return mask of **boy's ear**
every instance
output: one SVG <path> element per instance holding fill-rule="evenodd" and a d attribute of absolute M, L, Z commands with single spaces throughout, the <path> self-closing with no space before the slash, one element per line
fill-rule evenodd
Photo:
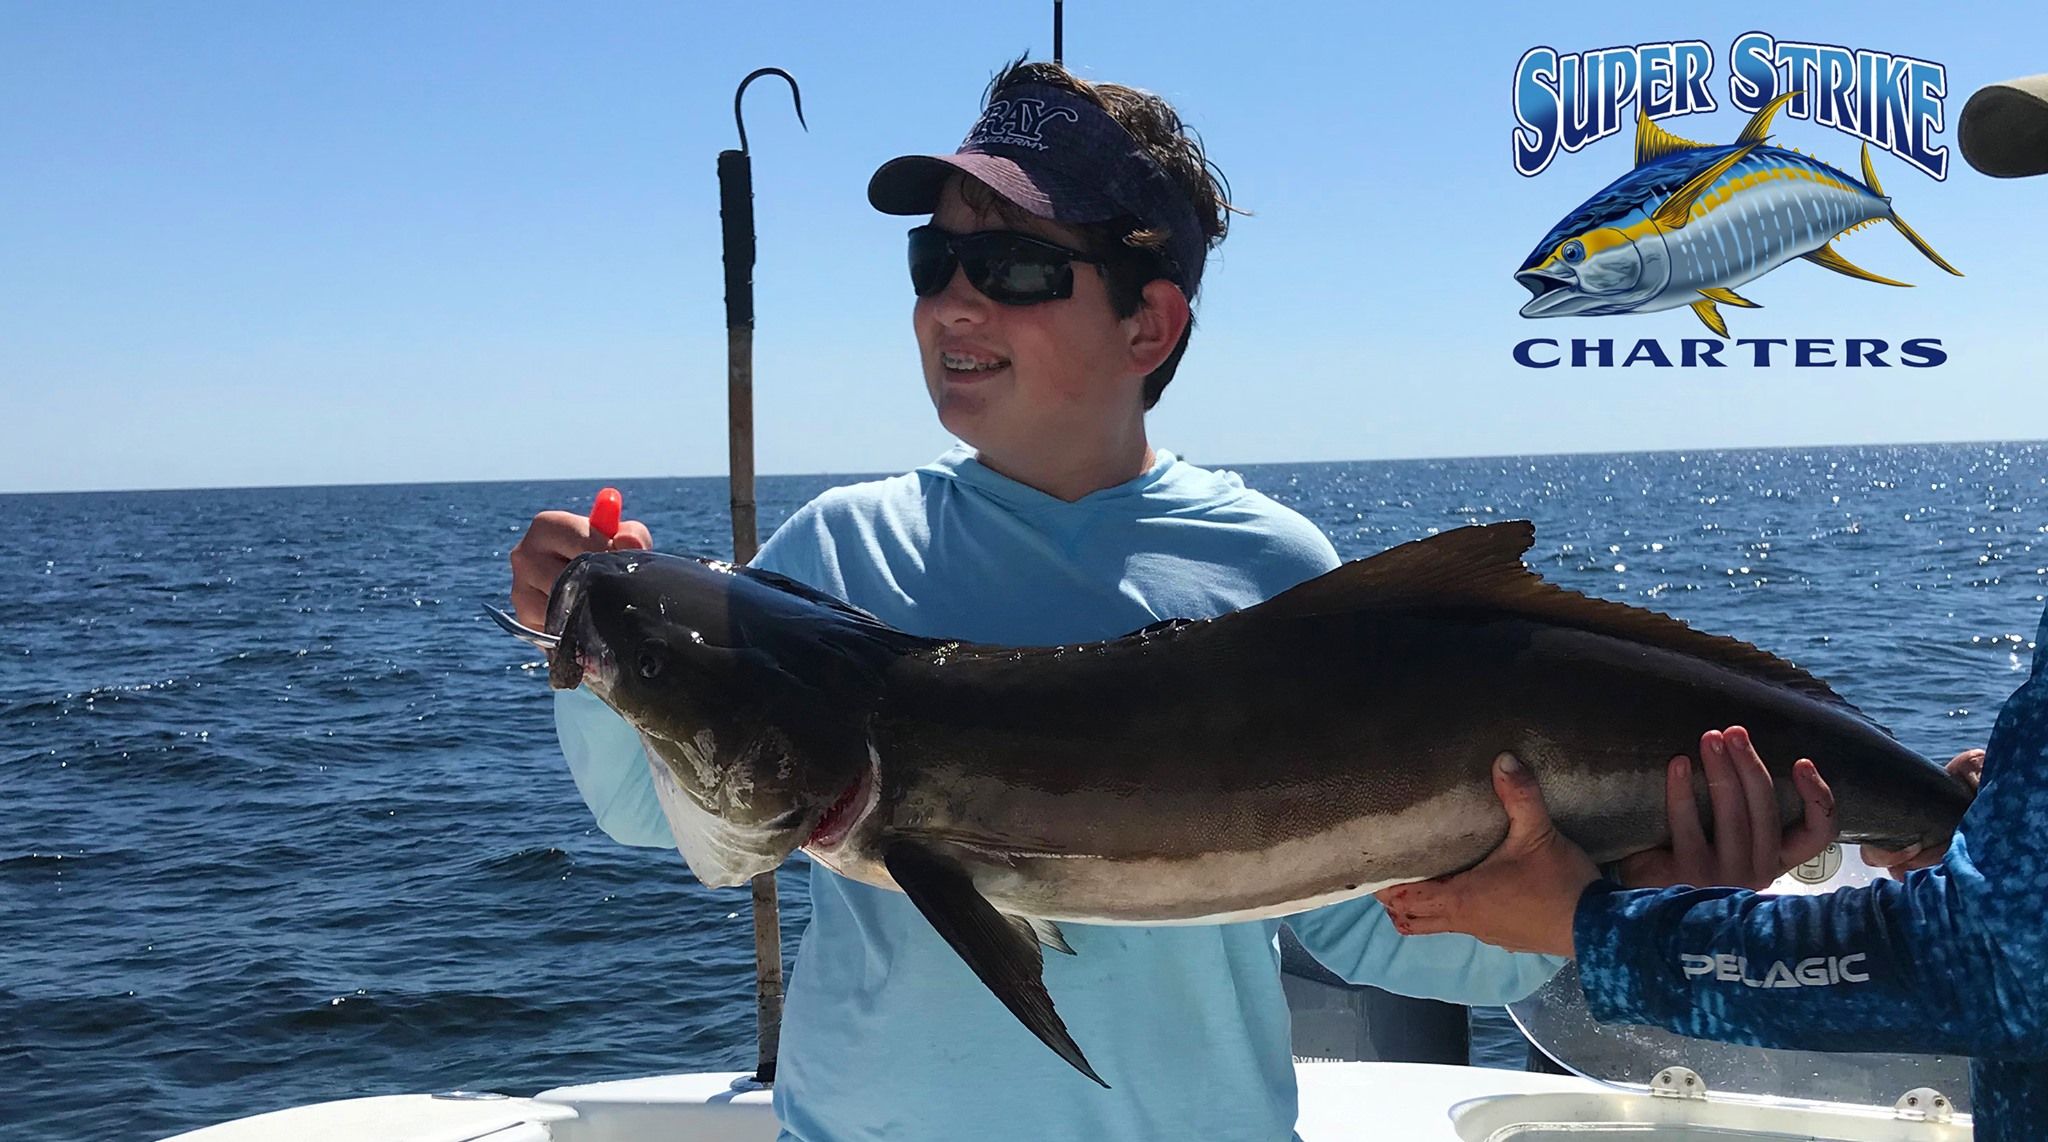
<path fill-rule="evenodd" d="M 1142 287 L 1142 306 L 1127 321 L 1132 331 L 1128 345 L 1131 365 L 1139 375 L 1148 375 L 1164 363 L 1178 345 L 1191 319 L 1191 311 L 1187 298 L 1176 285 L 1164 279 L 1156 279 Z"/>

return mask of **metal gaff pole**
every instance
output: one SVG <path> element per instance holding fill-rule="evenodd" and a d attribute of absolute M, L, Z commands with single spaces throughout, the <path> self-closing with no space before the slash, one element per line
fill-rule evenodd
<path fill-rule="evenodd" d="M 728 370 L 730 501 L 735 563 L 749 563 L 758 550 L 754 480 L 752 353 L 754 312 L 752 281 L 756 250 L 750 161 L 741 104 L 747 86 L 762 75 L 775 75 L 790 83 L 798 121 L 806 130 L 797 83 L 787 71 L 773 67 L 757 69 L 742 80 L 735 95 L 734 106 L 740 149 L 721 151 L 717 157 L 728 335 Z M 752 882 L 757 988 L 758 1055 L 754 1082 L 771 1086 L 775 1075 L 783 997 L 783 976 L 776 874 L 772 871 L 755 876 Z"/>

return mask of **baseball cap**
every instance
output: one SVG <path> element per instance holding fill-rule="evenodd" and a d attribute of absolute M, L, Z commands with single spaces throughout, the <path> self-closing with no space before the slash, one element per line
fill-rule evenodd
<path fill-rule="evenodd" d="M 872 176 L 867 193 L 873 207 L 890 215 L 932 214 L 948 177 L 960 172 L 975 178 L 1007 201 L 1035 217 L 1068 224 L 1085 224 L 1133 217 L 1141 228 L 1166 231 L 1167 276 L 1191 300 L 1198 289 L 1209 242 L 1192 201 L 1166 172 L 1112 116 L 1090 100 L 1052 85 L 1026 82 L 1005 87 L 992 98 L 958 150 L 950 155 L 908 155 L 885 162 Z"/>

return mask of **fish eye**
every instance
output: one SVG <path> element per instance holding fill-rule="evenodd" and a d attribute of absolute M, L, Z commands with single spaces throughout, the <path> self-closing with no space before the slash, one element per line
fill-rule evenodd
<path fill-rule="evenodd" d="M 1583 261 L 1585 254 L 1585 248 L 1580 240 L 1574 239 L 1564 243 L 1560 250 L 1560 255 L 1567 264 L 1576 265 Z"/>
<path fill-rule="evenodd" d="M 638 672 L 643 678 L 650 679 L 657 677 L 663 672 L 666 664 L 666 646 L 658 641 L 647 644 L 639 651 L 636 661 Z"/>

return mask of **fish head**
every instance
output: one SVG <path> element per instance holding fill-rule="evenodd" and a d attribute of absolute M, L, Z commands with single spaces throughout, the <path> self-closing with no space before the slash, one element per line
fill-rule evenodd
<path fill-rule="evenodd" d="M 549 683 L 557 689 L 585 686 L 639 732 L 653 765 L 656 788 L 680 849 L 697 878 L 713 888 L 737 885 L 779 866 L 792 851 L 840 828 L 872 787 L 864 720 L 891 652 L 878 632 L 897 633 L 785 580 L 721 562 L 637 550 L 581 555 L 562 573 L 551 594 L 546 633 L 559 639 L 550 657 Z"/>
<path fill-rule="evenodd" d="M 1518 311 L 1525 317 L 1591 316 L 1627 312 L 1661 292 L 1670 282 L 1670 262 L 1661 230 L 1644 219 L 1632 223 L 1590 215 L 1583 208 L 1556 226 L 1514 276 L 1533 295 Z"/>

